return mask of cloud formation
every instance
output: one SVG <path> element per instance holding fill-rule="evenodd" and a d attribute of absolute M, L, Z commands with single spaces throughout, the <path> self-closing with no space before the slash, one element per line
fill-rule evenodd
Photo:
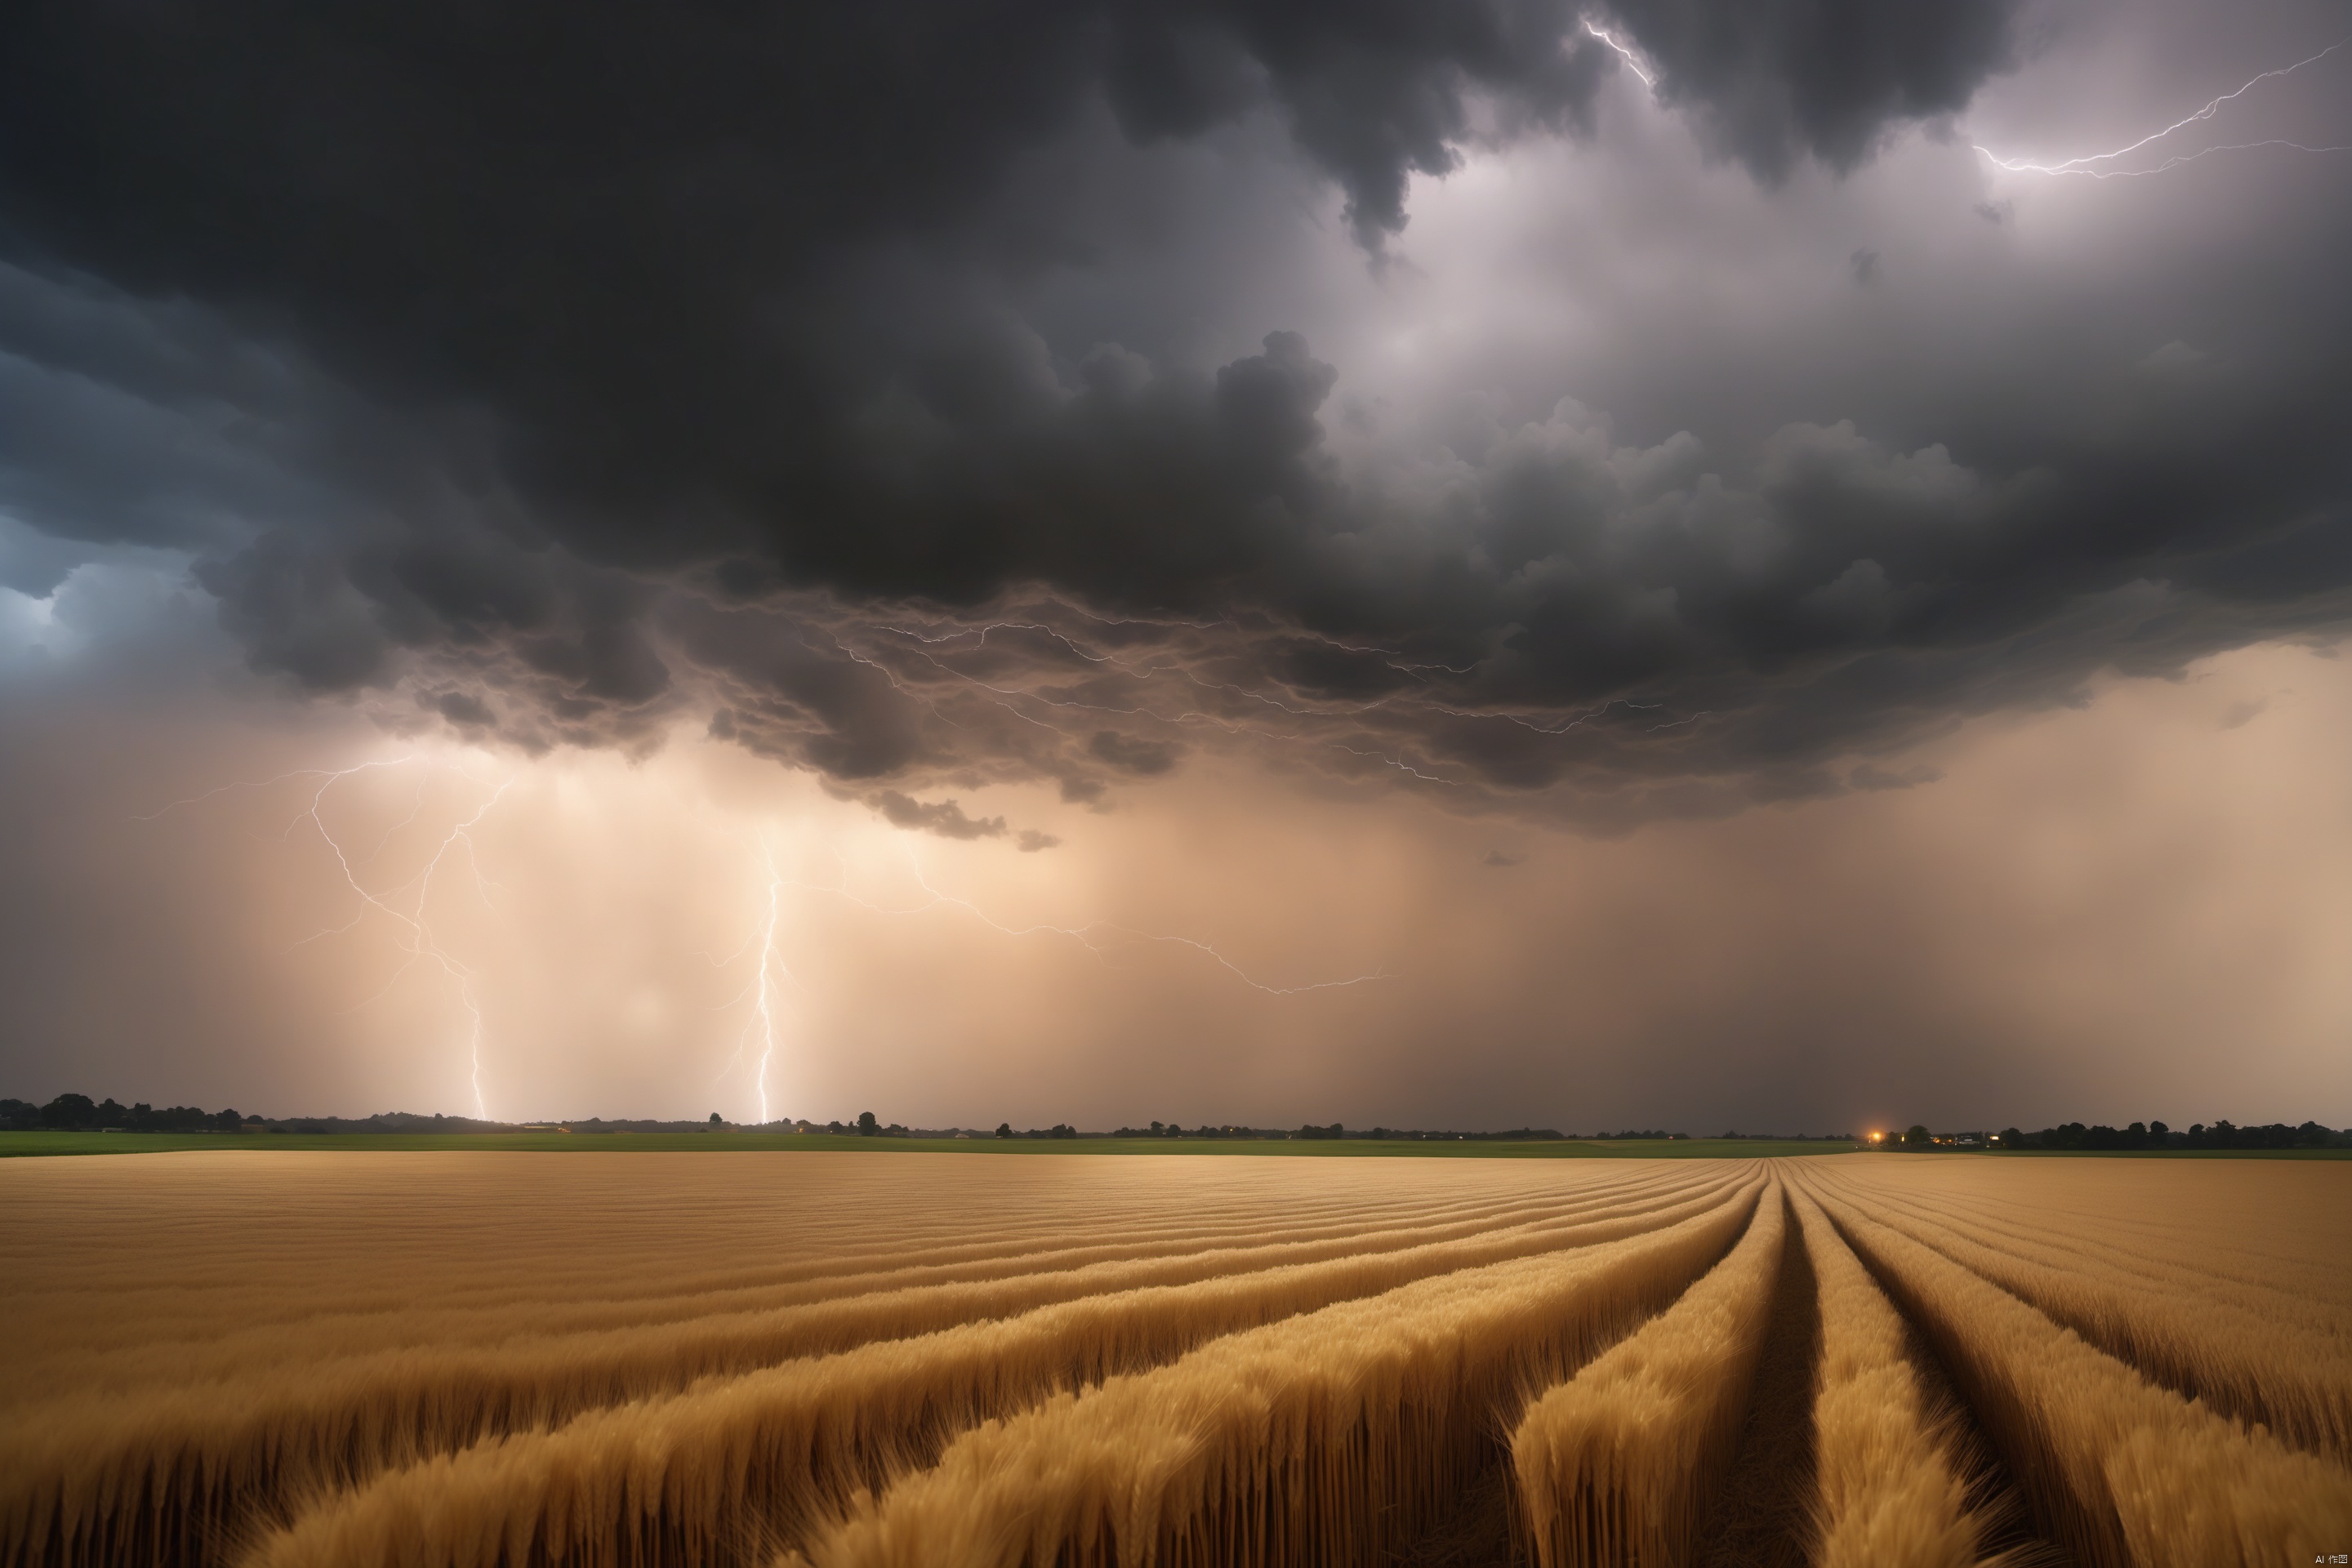
<path fill-rule="evenodd" d="M 872 800 L 885 819 L 894 826 L 935 834 L 943 837 L 964 840 L 1004 837 L 1007 831 L 1003 816 L 976 819 L 967 816 L 954 799 L 935 803 L 919 802 L 901 793 L 888 790 L 878 792 Z"/>
<path fill-rule="evenodd" d="M 182 549 L 254 667 L 321 697 L 397 690 L 422 721 L 523 746 L 648 746 L 688 711 L 725 740 L 927 814 L 911 791 L 1038 778 L 1087 803 L 1220 747 L 1316 773 L 1601 826 L 1882 784 L 1869 763 L 1973 711 L 2063 700 L 2093 670 L 2165 671 L 2216 648 L 2338 626 L 2352 606 L 2344 306 L 2296 300 L 2298 343 L 2240 304 L 2234 361 L 2154 331 L 2072 409 L 1964 384 L 1882 417 L 1742 372 L 1737 429 L 1620 429 L 1573 396 L 1378 415 L 1392 380 L 1274 321 L 1237 353 L 1187 346 L 1150 239 L 1276 164 L 1333 194 L 1356 270 L 1404 290 L 1414 184 L 1554 137 L 1592 138 L 1621 58 L 1584 24 L 1604 24 L 1655 71 L 1657 100 L 1765 200 L 1864 168 L 1908 127 L 1949 119 L 2022 58 L 2016 16 L 2001 0 L 1747 5 L 1718 0 L 1470 0 L 1442 5 L 1055 3 L 987 6 L 578 8 L 349 7 L 290 28 L 275 6 L 26 8 L 0 41 L 0 503 L 36 545 L 9 552 L 11 581 L 52 585 L 77 545 Z M 1898 300 L 1901 233 L 1848 248 L 1848 296 Z M 2016 227 L 2007 198 L 1954 207 L 1988 236 Z M 955 836 L 1008 831 L 956 813 L 915 824 Z M 1233 218 L 1214 245 L 1269 244 Z"/>

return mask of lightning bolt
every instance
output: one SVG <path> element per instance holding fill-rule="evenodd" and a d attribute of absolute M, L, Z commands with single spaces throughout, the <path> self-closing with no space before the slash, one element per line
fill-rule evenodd
<path fill-rule="evenodd" d="M 756 1039 L 759 1052 L 753 1076 L 759 1126 L 773 1120 L 768 1096 L 768 1078 L 780 1042 L 774 996 L 778 980 L 797 985 L 797 979 L 777 953 L 777 938 L 782 910 L 782 894 L 787 888 L 809 886 L 786 879 L 778 868 L 774 848 L 763 832 L 759 837 L 760 855 L 766 870 L 766 889 L 761 914 L 751 934 L 723 960 L 702 954 L 714 969 L 725 969 L 756 946 L 759 956 L 753 977 L 731 998 L 712 1010 L 729 1012 L 747 997 L 753 998 L 751 1010 L 737 1037 L 735 1052 L 721 1068 L 714 1081 L 723 1080 L 747 1056 Z"/>
<path fill-rule="evenodd" d="M 1654 89 L 1655 79 L 1650 72 L 1644 69 L 1632 49 L 1587 17 L 1582 21 L 1586 32 L 1617 53 L 1627 66 L 1643 82 L 1645 87 Z"/>
<path fill-rule="evenodd" d="M 340 771 L 311 768 L 292 770 L 258 781 L 235 781 L 191 796 L 172 801 L 151 813 L 134 816 L 129 819 L 137 822 L 153 822 L 181 807 L 194 805 L 233 792 L 265 789 L 293 778 L 322 778 L 330 784 L 340 778 L 361 772 L 401 766 L 416 759 L 405 756 L 358 764 L 352 768 Z"/>
<path fill-rule="evenodd" d="M 2166 172 L 2215 153 L 2280 145 L 2308 153 L 2352 152 L 2352 145 L 2312 146 L 2279 138 L 2203 149 L 2194 153 L 2169 155 L 2156 168 L 2131 170 L 2096 167 L 2121 159 L 2189 126 L 2213 119 L 2221 108 L 2266 81 L 2283 78 L 2327 58 L 2352 41 L 2346 38 L 2291 65 L 2262 72 L 2231 91 L 2218 96 L 2195 111 L 2161 129 L 2116 150 L 2082 156 L 2053 164 L 2042 164 L 2021 159 L 2005 159 L 1981 145 L 1972 144 L 1973 150 L 2004 172 L 2104 179 L 2142 177 Z"/>
<path fill-rule="evenodd" d="M 331 851 L 348 889 L 360 900 L 359 912 L 342 925 L 324 928 L 292 944 L 296 948 L 355 928 L 372 910 L 391 919 L 404 932 L 400 944 L 406 957 L 383 986 L 352 1010 L 370 1005 L 419 962 L 430 961 L 449 980 L 467 1020 L 469 1083 L 478 1116 L 488 1119 L 481 1081 L 484 1017 L 474 985 L 475 973 L 444 948 L 431 925 L 429 908 L 434 881 L 452 850 L 462 846 L 479 896 L 489 903 L 472 834 L 511 785 L 511 778 L 503 781 L 469 816 L 452 825 L 419 874 L 379 895 L 365 884 L 349 849 L 330 826 L 321 812 L 328 796 L 337 784 L 360 774 L 410 765 L 420 759 L 404 756 L 362 763 L 345 769 L 298 769 L 259 781 L 238 781 L 175 801 L 132 820 L 155 822 L 171 812 L 237 791 L 265 789 L 296 778 L 318 780 L 303 810 L 288 822 L 282 839 L 306 822 Z M 413 806 L 409 816 L 380 839 L 368 859 L 380 853 L 394 833 L 414 821 L 419 808 Z M 412 886 L 415 890 L 413 908 L 404 910 L 391 901 Z"/>
<path fill-rule="evenodd" d="M 755 1077 L 760 1124 L 763 1126 L 771 1120 L 767 1091 L 768 1074 L 776 1046 L 776 1028 L 772 997 L 773 988 L 771 969 L 775 963 L 775 937 L 779 919 L 783 881 L 776 868 L 773 852 L 762 838 L 761 846 L 768 874 L 766 910 L 760 936 L 760 958 L 755 983 L 756 997 L 752 1021 L 759 1030 L 762 1047 Z"/>

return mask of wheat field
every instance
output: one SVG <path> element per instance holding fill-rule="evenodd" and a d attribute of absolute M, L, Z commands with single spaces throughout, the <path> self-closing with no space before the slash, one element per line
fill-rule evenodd
<path fill-rule="evenodd" d="M 0 1568 L 126 1563 L 446 1568 L 715 1563 L 751 1568 L 1525 1563 L 2287 1564 L 2352 1550 L 2352 1165 L 1869 1156 L 1762 1161 L 976 1159 L 949 1154 L 197 1153 L 0 1162 Z"/>

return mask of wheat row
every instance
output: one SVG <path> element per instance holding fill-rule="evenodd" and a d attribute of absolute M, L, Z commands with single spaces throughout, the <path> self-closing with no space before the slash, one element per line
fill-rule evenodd
<path fill-rule="evenodd" d="M 224 1557 L 310 1499 L 504 1432 L 554 1429 L 583 1412 L 663 1396 L 710 1380 L 1063 1304 L 1274 1274 L 1308 1305 L 1351 1289 L 1385 1289 L 1420 1269 L 1451 1268 L 1448 1242 L 1521 1247 L 1548 1223 L 1628 1218 L 1722 1184 L 1720 1173 L 1615 1167 L 1581 1183 L 1395 1183 L 1384 1204 L 1327 1183 L 1309 1192 L 1238 1192 L 1227 1173 L 1169 1173 L 1226 1199 L 1214 1225 L 1169 1220 L 1192 1205 L 1101 1205 L 1085 1193 L 1031 1194 L 1059 1230 L 979 1278 L 910 1284 L 970 1254 L 971 1228 L 945 1263 L 895 1248 L 898 1274 L 864 1268 L 824 1280 L 814 1300 L 745 1311 L 726 1295 L 708 1315 L 663 1314 L 632 1327 L 576 1331 L 578 1303 L 525 1298 L 506 1307 L 506 1331 L 437 1342 L 429 1330 L 349 1354 L 348 1315 L 334 1310 L 288 1323 L 242 1377 L 219 1375 L 218 1339 L 184 1341 L 196 1373 L 94 1394 L 21 1403 L 0 1417 L 0 1544 L 18 1560 L 132 1561 Z M 918 1184 L 880 1217 L 892 1235 L 953 1205 Z M 175 1348 L 169 1341 L 131 1344 L 122 1353 L 152 1363 Z M 1276 1288 L 1260 1295 L 1254 1311 L 1288 1311 Z M 1134 1240 L 1135 1219 L 1159 1223 L 1154 1240 Z M 52 1263 L 47 1295 L 73 1276 Z M 575 1232 L 569 1251 L 593 1251 Z M 624 1300 L 651 1293 L 625 1285 Z M 1106 1249 L 1116 1261 L 1083 1261 Z"/>
<path fill-rule="evenodd" d="M 1860 1158 L 1658 1163 L 878 1159 L 850 1156 L 647 1165 L 650 1155 L 404 1170 L 181 1163 L 142 1188 L 123 1160 L 82 1184 L 53 1169 L 0 1196 L 71 1193 L 75 1202 L 0 1212 L 0 1331 L 35 1352 L 0 1400 L 0 1567 L 140 1563 L 336 1568 L 622 1568 L 1387 1563 L 1486 1507 L 1516 1561 L 1542 1567 L 1699 1562 L 1745 1497 L 1793 1499 L 1793 1547 L 1822 1568 L 1962 1568 L 2051 1543 L 2086 1566 L 2301 1562 L 2352 1542 L 2352 1474 L 2344 1466 L 2352 1283 L 2320 1239 L 2352 1233 L 2345 1169 Z M 1754 1392 L 1766 1345 L 1806 1391 L 1800 1443 L 1767 1444 Z M 142 1226 L 152 1267 L 135 1286 L 108 1243 Z M 438 1221 L 467 1250 L 442 1259 L 423 1240 Z M 380 1247 L 336 1251 L 335 1215 Z M 526 1216 L 506 1211 L 514 1181 L 534 1196 Z"/>
<path fill-rule="evenodd" d="M 2165 1386 L 2251 1424 L 2265 1425 L 2287 1442 L 2341 1459 L 2352 1457 L 2352 1332 L 2342 1307 L 2266 1280 L 2236 1258 L 2221 1266 L 2210 1246 L 2171 1254 L 2150 1247 L 2147 1236 L 2118 1243 L 2093 1215 L 2074 1225 L 2046 1215 L 2031 1217 L 1973 1209 L 1958 1195 L 1879 1193 L 1869 1205 L 1873 1217 L 1970 1269 Z M 1847 1191 L 1846 1184 L 1825 1179 L 1830 1191 Z"/>

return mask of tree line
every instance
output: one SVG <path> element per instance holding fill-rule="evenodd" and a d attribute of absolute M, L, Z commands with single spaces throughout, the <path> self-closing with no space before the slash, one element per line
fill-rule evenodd
<path fill-rule="evenodd" d="M 2134 1121 L 2125 1128 L 2069 1122 L 2032 1133 L 2010 1127 L 1999 1135 L 2003 1148 L 2078 1150 L 2156 1149 L 2159 1148 L 2245 1150 L 2338 1147 L 2352 1146 L 2352 1131 L 2336 1131 L 2310 1120 L 2295 1127 L 2282 1123 L 2239 1127 L 2223 1119 L 2211 1124 L 2198 1122 L 2184 1130 L 2172 1130 L 2163 1121 Z"/>
<path fill-rule="evenodd" d="M 43 1105 L 0 1097 L 0 1131 L 121 1131 L 137 1132 L 230 1132 L 251 1130 L 294 1133 L 451 1133 L 513 1131 L 520 1125 L 462 1117 L 392 1112 L 363 1118 L 249 1118 L 231 1108 L 211 1112 L 195 1106 L 156 1107 L 64 1092 Z M 2175 1130 L 2160 1120 L 2120 1127 L 2072 1121 L 2032 1132 L 2012 1126 L 1996 1133 L 1935 1134 L 1922 1124 L 1885 1137 L 1879 1147 L 1911 1152 L 2001 1150 L 2118 1151 L 2177 1149 L 2247 1150 L 2352 1147 L 2352 1130 L 2335 1131 L 2314 1121 L 2242 1127 L 2224 1120 Z M 1337 1122 L 1285 1129 L 1204 1123 L 1192 1127 L 1153 1121 L 1146 1127 L 1120 1127 L 1107 1136 L 1124 1139 L 1330 1140 L 1542 1142 L 1582 1137 L 1594 1142 L 1687 1140 L 1688 1133 L 1633 1129 L 1579 1135 L 1544 1127 L 1475 1131 L 1376 1128 L 1350 1130 Z M 865 1111 L 850 1123 L 782 1121 L 767 1124 L 772 1129 L 872 1137 L 951 1136 L 912 1130 Z M 593 1118 L 560 1123 L 569 1131 L 599 1132 L 711 1130 L 726 1125 L 715 1111 L 707 1123 Z M 1092 1137 L 1066 1123 L 1019 1131 L 1004 1121 L 993 1132 L 998 1139 L 1066 1140 Z M 1774 1137 L 1726 1131 L 1724 1139 Z"/>
<path fill-rule="evenodd" d="M 2352 1130 L 2336 1131 L 2311 1120 L 2294 1127 L 2282 1122 L 2241 1128 L 2225 1120 L 2177 1131 L 2162 1121 L 2133 1121 L 2124 1128 L 2072 1121 L 2032 1132 L 2012 1126 L 1995 1133 L 1932 1133 L 1925 1125 L 1915 1125 L 1902 1132 L 1871 1136 L 1879 1148 L 1906 1152 L 1953 1152 L 2004 1151 L 2268 1150 L 2304 1148 L 2352 1147 Z"/>
<path fill-rule="evenodd" d="M 1194 1129 L 1155 1121 L 1143 1128 L 1121 1127 L 1108 1135 L 1116 1138 L 1205 1138 L 1276 1140 L 1335 1140 L 1346 1138 L 1388 1141 L 1559 1141 L 1570 1136 L 1552 1129 L 1525 1128 L 1496 1131 L 1463 1131 L 1391 1129 L 1384 1126 L 1349 1131 L 1339 1122 L 1323 1125 L 1308 1123 L 1296 1129 L 1263 1129 L 1234 1124 L 1202 1124 Z M 1668 1138 L 1686 1135 L 1660 1132 L 1596 1133 L 1601 1138 Z"/>
<path fill-rule="evenodd" d="M 17 1099 L 0 1099 L 0 1128 L 15 1131 L 91 1131 L 108 1129 L 149 1132 L 237 1131 L 243 1128 L 246 1119 L 233 1108 L 212 1112 L 194 1106 L 170 1106 L 158 1109 L 142 1101 L 126 1108 L 110 1097 L 97 1102 L 79 1093 L 63 1093 L 40 1107 Z"/>

